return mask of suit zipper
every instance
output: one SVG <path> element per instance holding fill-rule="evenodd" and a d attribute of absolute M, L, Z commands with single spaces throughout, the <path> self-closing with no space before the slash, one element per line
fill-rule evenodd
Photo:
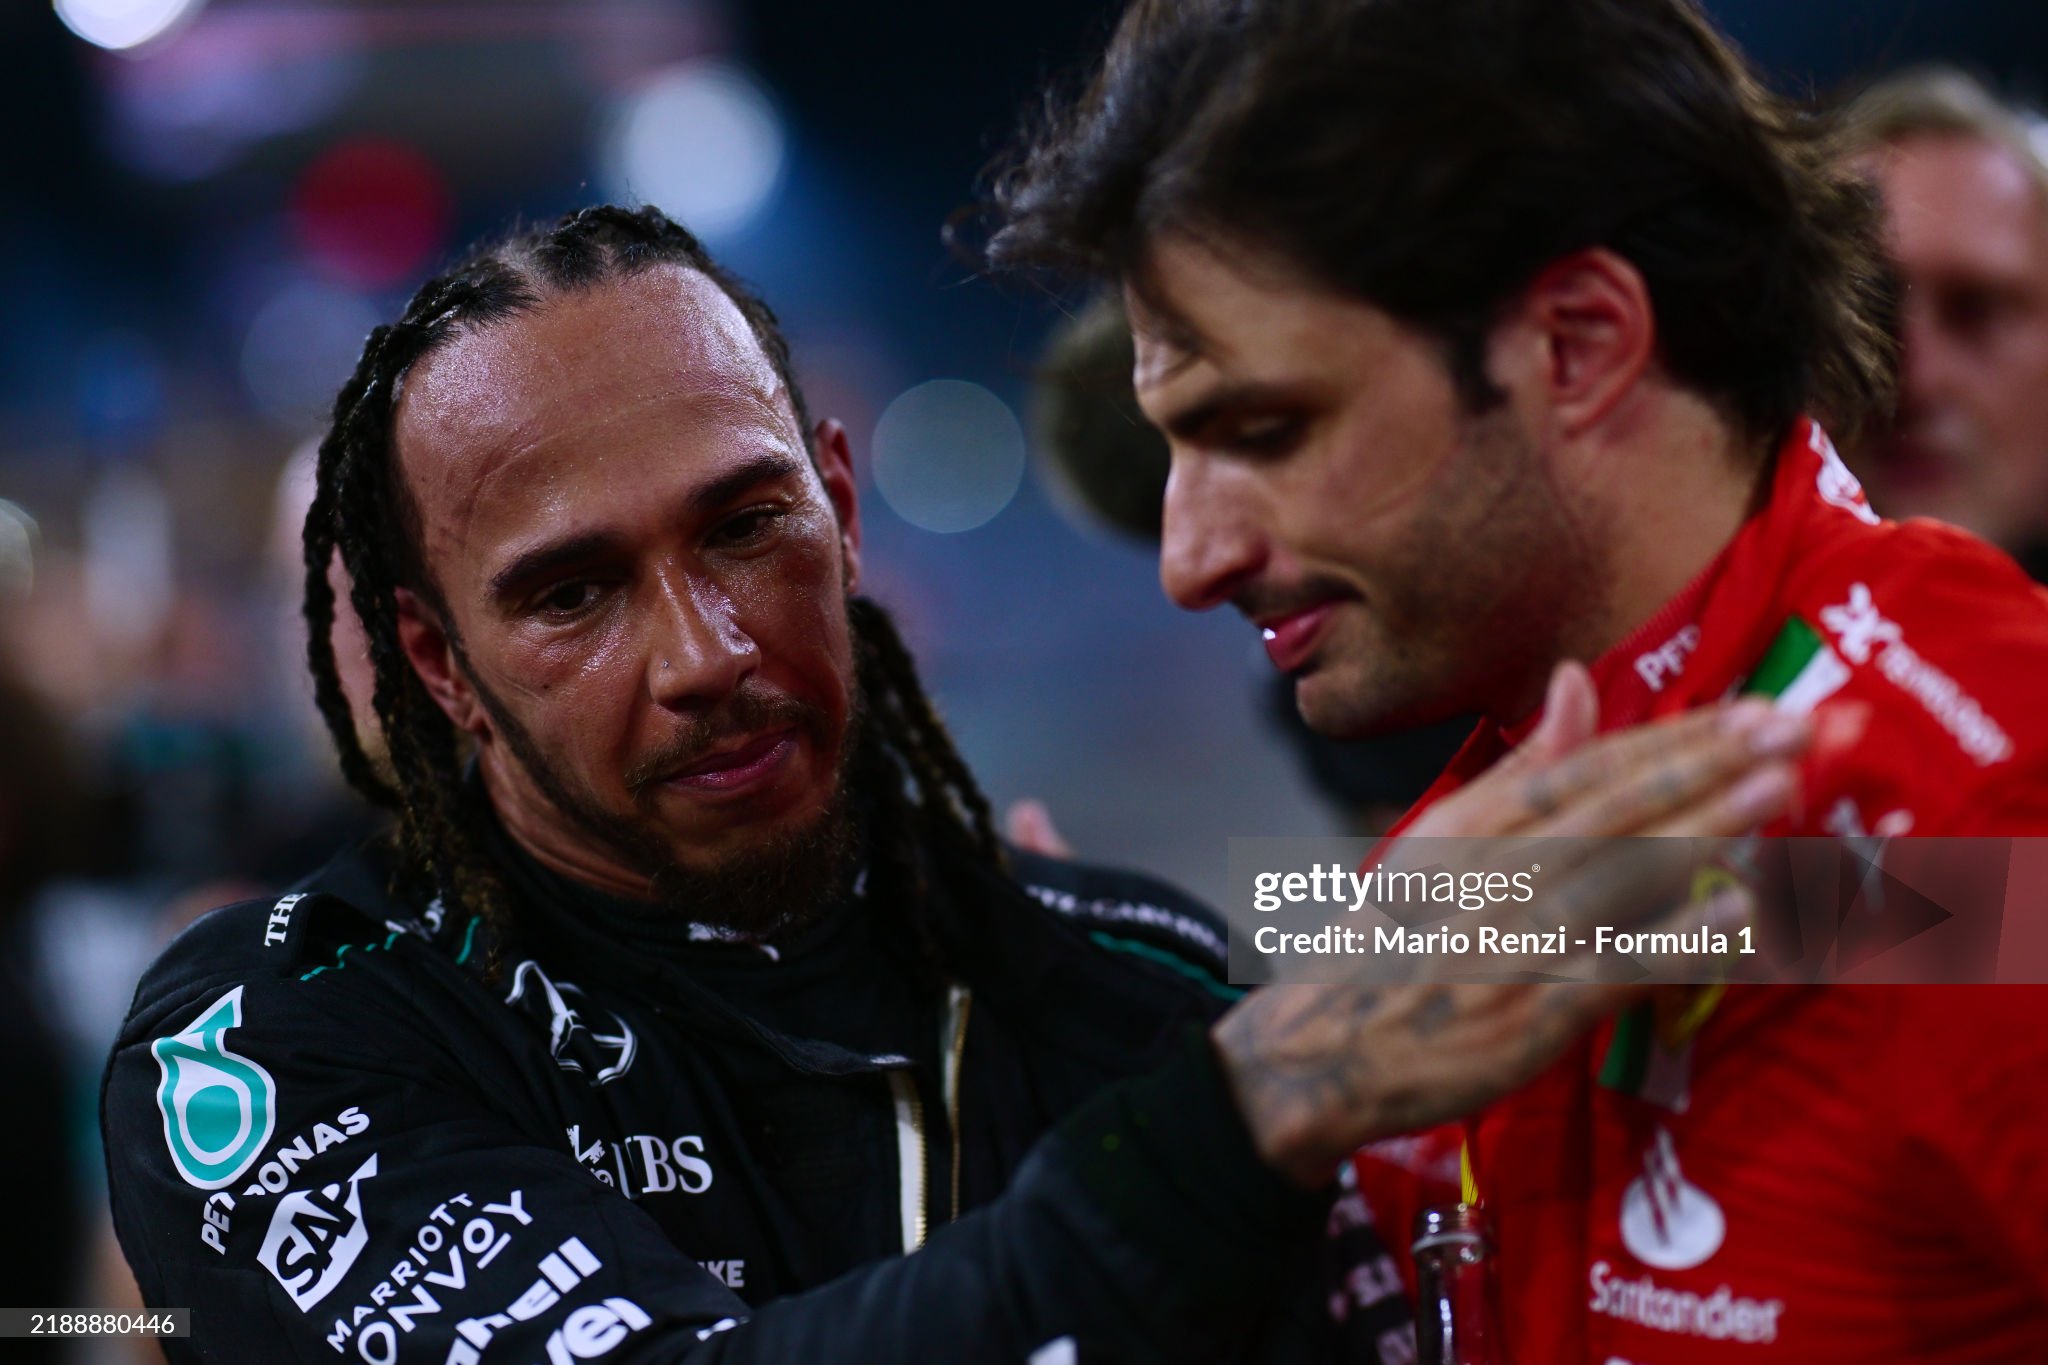
<path fill-rule="evenodd" d="M 906 1255 L 924 1245 L 929 1227 L 928 1157 L 924 1105 L 918 1091 L 914 1069 L 898 1069 L 887 1073 L 895 1109 L 898 1142 L 901 1237 Z M 971 995 L 965 985 L 950 984 L 941 1037 L 943 1056 L 941 1083 L 951 1145 L 949 1221 L 958 1217 L 960 1210 L 961 1137 L 959 1096 Z"/>
<path fill-rule="evenodd" d="M 946 1035 L 942 1042 L 946 1049 L 943 1087 L 951 1144 L 949 1221 L 958 1219 L 961 1211 L 961 1168 L 960 1087 L 967 1028 L 972 999 L 968 987 L 954 982 L 948 989 Z"/>
<path fill-rule="evenodd" d="M 903 1249 L 906 1254 L 919 1250 L 925 1239 L 927 1230 L 927 1188 L 926 1145 L 923 1103 L 918 1093 L 914 1071 L 906 1068 L 887 1072 L 895 1109 L 899 1163 L 899 1211 Z"/>

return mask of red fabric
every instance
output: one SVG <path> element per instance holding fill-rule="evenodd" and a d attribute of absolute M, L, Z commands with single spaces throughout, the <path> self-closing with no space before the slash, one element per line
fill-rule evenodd
<path fill-rule="evenodd" d="M 1931 1362 L 2048 1361 L 2048 990 L 2012 987 L 1733 987 L 1694 1041 L 1689 1102 L 1681 1113 L 1597 1084 L 1612 1025 L 1471 1126 L 1475 1176 L 1496 1228 L 1503 1313 L 1516 1364 L 1667 1365 L 1784 1361 Z M 1878 523 L 1820 429 L 1803 422 L 1779 455 L 1770 498 L 1708 570 L 1649 625 L 1593 665 L 1606 729 L 1704 704 L 1738 686 L 1791 616 L 1806 620 L 1849 666 L 1847 680 L 1819 705 L 1865 704 L 1871 717 L 1861 743 L 1804 767 L 1802 811 L 1768 833 L 2048 834 L 2048 596 L 1991 547 L 1936 523 Z M 1394 1218 L 1457 1193 L 1408 1157 L 1456 1144 L 1455 1129 L 1361 1153 L 1356 1171 L 1397 1245 L 1404 1240 Z M 1485 726 L 1472 739 L 1416 811 L 1481 773 L 1520 738 Z"/>

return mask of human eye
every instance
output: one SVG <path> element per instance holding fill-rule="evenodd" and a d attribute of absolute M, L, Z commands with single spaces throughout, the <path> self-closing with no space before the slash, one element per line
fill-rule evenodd
<path fill-rule="evenodd" d="M 1233 452 L 1255 456 L 1267 456 L 1284 454 L 1298 444 L 1306 428 L 1306 422 L 1298 414 L 1271 412 L 1248 414 L 1227 423 L 1219 434 L 1219 444 Z"/>
<path fill-rule="evenodd" d="M 550 587 L 533 600 L 531 610 L 533 615 L 546 622 L 563 623 L 579 618 L 593 608 L 603 596 L 603 585 L 593 580 L 580 579 L 565 581 Z"/>
<path fill-rule="evenodd" d="M 727 549 L 744 549 L 765 543 L 788 511 L 782 505 L 769 503 L 751 506 L 720 522 L 712 531 L 710 539 L 713 544 Z"/>

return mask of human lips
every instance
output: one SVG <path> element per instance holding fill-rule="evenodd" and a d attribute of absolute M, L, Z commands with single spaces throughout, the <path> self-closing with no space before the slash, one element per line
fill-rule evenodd
<path fill-rule="evenodd" d="M 796 727 L 786 727 L 763 733 L 698 758 L 661 779 L 663 785 L 712 794 L 737 794 L 754 790 L 773 782 L 794 755 L 798 734 Z"/>
<path fill-rule="evenodd" d="M 1337 605 L 1335 601 L 1323 601 L 1299 610 L 1262 616 L 1255 622 L 1261 627 L 1266 653 L 1275 667 L 1285 673 L 1294 673 L 1303 668 L 1312 656 Z"/>

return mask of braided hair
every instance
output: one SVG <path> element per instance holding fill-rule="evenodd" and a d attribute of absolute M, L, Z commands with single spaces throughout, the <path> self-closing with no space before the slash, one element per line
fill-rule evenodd
<path fill-rule="evenodd" d="M 419 289 L 398 321 L 370 333 L 354 373 L 337 396 L 328 431 L 319 448 L 316 489 L 303 534 L 308 659 L 319 707 L 349 783 L 372 802 L 395 811 L 395 893 L 421 901 L 437 896 L 450 913 L 478 916 L 501 932 L 510 914 L 502 881 L 484 852 L 484 812 L 462 779 L 462 737 L 410 667 L 399 642 L 395 592 L 402 587 L 420 594 L 453 626 L 421 552 L 420 520 L 396 465 L 394 428 L 399 389 L 409 369 L 465 329 L 476 329 L 539 306 L 549 297 L 668 263 L 706 275 L 734 302 L 784 385 L 800 434 L 812 426 L 778 322 L 765 304 L 711 258 L 693 235 L 658 210 L 599 206 L 485 247 Z M 920 684 L 913 662 L 887 612 L 870 600 L 849 602 L 859 681 L 867 714 L 851 772 L 870 811 L 870 873 L 920 905 L 927 891 L 924 851 L 936 842 L 1000 868 L 1005 862 L 989 806 Z M 328 572 L 337 554 L 349 577 L 351 603 L 365 630 L 374 677 L 372 703 L 386 749 L 381 766 L 366 750 L 338 675 L 332 635 L 336 604 Z M 921 916 L 911 911 L 928 958 L 936 953 Z"/>

